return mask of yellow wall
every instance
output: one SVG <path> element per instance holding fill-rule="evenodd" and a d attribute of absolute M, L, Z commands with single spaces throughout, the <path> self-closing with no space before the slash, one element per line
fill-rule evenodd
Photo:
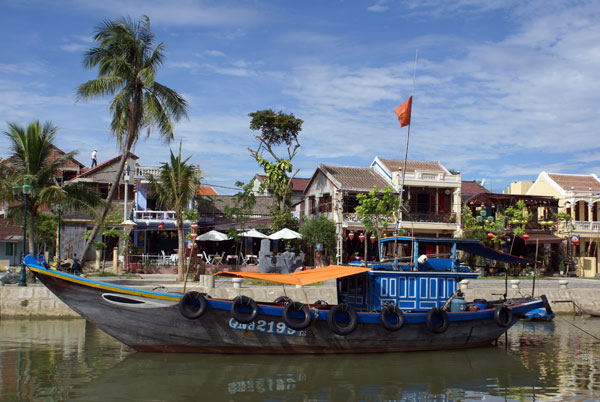
<path fill-rule="evenodd" d="M 526 194 L 526 193 L 533 184 L 533 181 L 519 181 L 515 182 L 511 182 L 507 189 L 508 194 Z"/>

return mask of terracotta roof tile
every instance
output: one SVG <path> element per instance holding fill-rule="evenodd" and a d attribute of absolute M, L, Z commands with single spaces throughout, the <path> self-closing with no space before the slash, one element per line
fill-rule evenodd
<path fill-rule="evenodd" d="M 592 175 L 585 175 L 563 174 L 547 174 L 553 180 L 561 187 L 565 190 L 570 191 L 572 186 L 574 191 L 587 191 L 591 188 L 593 192 L 594 191 L 600 191 L 600 182 L 597 178 Z"/>
<path fill-rule="evenodd" d="M 340 185 L 342 190 L 369 191 L 375 186 L 380 190 L 391 185 L 376 173 L 372 168 L 358 167 L 349 167 L 339 166 L 321 165 L 321 167 L 335 179 Z"/>
<path fill-rule="evenodd" d="M 292 181 L 292 191 L 303 192 L 310 181 L 310 178 L 293 178 Z M 258 174 L 256 176 L 262 181 L 266 180 L 266 176 Z"/>
<path fill-rule="evenodd" d="M 197 195 L 204 196 L 213 196 L 218 194 L 216 192 L 212 187 L 208 186 L 203 186 L 199 188 L 197 192 Z"/>

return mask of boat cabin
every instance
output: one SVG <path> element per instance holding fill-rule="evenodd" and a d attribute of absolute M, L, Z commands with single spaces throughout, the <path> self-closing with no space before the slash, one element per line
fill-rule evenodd
<path fill-rule="evenodd" d="M 371 265 L 372 270 L 364 273 L 337 279 L 338 303 L 347 303 L 359 311 L 379 311 L 386 303 L 393 303 L 405 311 L 426 311 L 434 307 L 442 307 L 457 290 L 458 283 L 464 279 L 476 278 L 479 274 L 461 263 L 457 257 L 458 250 L 500 261 L 513 262 L 530 262 L 501 253 L 481 245 L 479 241 L 474 239 L 448 238 L 417 238 L 400 236 L 382 239 L 380 243 L 380 255 L 386 256 L 386 260 Z"/>

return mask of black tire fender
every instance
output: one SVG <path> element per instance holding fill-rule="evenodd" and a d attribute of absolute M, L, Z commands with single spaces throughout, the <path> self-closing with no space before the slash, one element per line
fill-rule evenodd
<path fill-rule="evenodd" d="M 287 326 L 295 330 L 302 330 L 307 328 L 311 324 L 312 320 L 312 316 L 310 311 L 307 305 L 299 302 L 290 301 L 286 306 L 283 311 L 282 317 Z M 300 319 L 291 316 L 292 312 L 298 312 L 302 313 L 304 317 Z"/>
<path fill-rule="evenodd" d="M 327 319 L 330 329 L 337 334 L 345 336 L 351 334 L 356 329 L 358 322 L 358 316 L 355 310 L 351 306 L 346 303 L 342 303 L 333 307 L 329 310 Z M 341 325 L 337 320 L 336 315 L 340 313 L 347 315 L 348 319 L 348 325 Z"/>
<path fill-rule="evenodd" d="M 448 315 L 446 311 L 440 308 L 434 307 L 428 311 L 426 319 L 426 324 L 428 329 L 432 332 L 438 334 L 445 332 L 448 328 L 449 324 Z M 437 322 L 433 322 L 436 318 L 441 320 L 441 324 L 436 326 Z"/>
<path fill-rule="evenodd" d="M 392 331 L 396 331 L 402 328 L 404 324 L 404 314 L 402 310 L 392 303 L 393 304 L 387 304 L 383 306 L 380 313 L 380 317 L 382 324 L 386 330 Z M 396 318 L 396 322 L 390 322 L 389 318 L 392 316 Z"/>
<path fill-rule="evenodd" d="M 541 295 L 540 297 L 546 310 L 547 314 L 552 315 L 553 313 L 553 311 L 547 298 L 546 295 Z"/>
<path fill-rule="evenodd" d="M 498 326 L 503 327 L 507 327 L 511 324 L 513 316 L 512 309 L 503 304 L 501 304 L 496 306 L 494 313 L 494 320 Z"/>
<path fill-rule="evenodd" d="M 285 296 L 279 296 L 272 302 L 277 303 L 291 303 L 292 301 L 289 297 Z"/>
<path fill-rule="evenodd" d="M 232 316 L 237 322 L 245 324 L 254 321 L 258 315 L 258 306 L 252 298 L 242 295 L 238 295 L 233 301 L 231 307 L 230 312 Z M 240 306 L 248 306 L 251 311 L 247 312 L 240 311 Z"/>
<path fill-rule="evenodd" d="M 197 319 L 201 317 L 206 311 L 208 307 L 205 294 L 194 291 L 189 292 L 185 293 L 178 303 L 179 311 L 185 318 L 190 319 Z"/>

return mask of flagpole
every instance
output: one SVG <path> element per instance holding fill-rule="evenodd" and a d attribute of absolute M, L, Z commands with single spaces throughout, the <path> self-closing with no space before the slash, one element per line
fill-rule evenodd
<path fill-rule="evenodd" d="M 400 191 L 400 200 L 398 214 L 398 218 L 396 232 L 395 244 L 394 249 L 395 247 L 394 253 L 396 253 L 396 247 L 397 235 L 399 231 L 400 227 L 403 199 L 403 195 L 405 180 L 406 169 L 407 161 L 407 157 L 409 144 L 411 121 L 409 120 L 406 143 L 404 163 L 402 173 L 402 179 Z M 413 74 L 413 88 L 411 98 L 414 94 L 415 90 L 416 75 L 416 71 L 418 56 L 418 48 L 416 48 L 415 59 Z M 412 101 L 411 103 L 411 114 L 412 112 Z"/>

